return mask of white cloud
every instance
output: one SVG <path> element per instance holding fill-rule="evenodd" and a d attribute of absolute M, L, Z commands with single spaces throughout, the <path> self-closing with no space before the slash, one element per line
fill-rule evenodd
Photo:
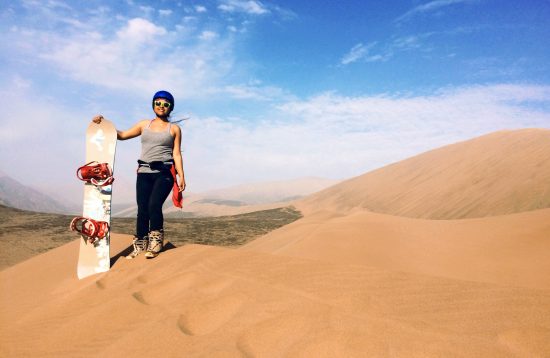
<path fill-rule="evenodd" d="M 173 88 L 182 97 L 200 97 L 211 93 L 216 88 L 233 66 L 232 44 L 230 39 L 225 39 L 210 31 L 195 33 L 196 29 L 184 26 L 176 27 L 173 32 L 144 18 L 132 18 L 117 24 L 116 28 L 100 28 L 94 31 L 78 31 L 67 33 L 55 33 L 24 28 L 15 28 L 9 33 L 2 36 L 8 44 L 17 37 L 17 50 L 20 57 L 27 57 L 41 65 L 50 65 L 57 69 L 60 74 L 80 82 L 115 90 L 123 90 L 137 93 L 150 92 L 152 88 Z M 208 44 L 190 40 L 198 37 L 209 40 Z M 186 44 L 182 46 L 179 42 L 187 38 Z M 115 35 L 109 35 L 112 30 Z"/>
<path fill-rule="evenodd" d="M 203 13 L 207 12 L 207 8 L 204 6 L 200 5 L 196 5 L 195 7 L 195 11 L 198 13 Z"/>
<path fill-rule="evenodd" d="M 33 9 L 33 10 L 42 8 L 42 9 L 46 8 L 47 9 L 55 9 L 72 10 L 72 8 L 64 2 L 51 0 L 46 1 L 30 0 L 24 0 L 21 2 L 24 7 L 28 8 Z"/>
<path fill-rule="evenodd" d="M 270 86 L 264 86 L 259 83 L 253 84 L 239 85 L 228 85 L 219 90 L 220 93 L 229 94 L 231 98 L 246 100 L 265 101 L 263 102 L 276 101 L 289 100 L 293 97 L 282 89 L 278 87 Z"/>
<path fill-rule="evenodd" d="M 352 47 L 349 52 L 342 57 L 340 61 L 340 65 L 346 65 L 357 62 L 382 62 L 387 61 L 400 52 L 422 49 L 426 46 L 421 41 L 434 33 L 424 33 L 426 34 L 404 36 L 395 38 L 383 46 L 377 42 L 372 42 L 368 44 L 359 43 Z"/>
<path fill-rule="evenodd" d="M 408 11 L 394 20 L 395 23 L 399 23 L 407 20 L 419 14 L 430 12 L 446 7 L 456 4 L 467 3 L 472 3 L 478 0 L 435 0 L 424 4 L 419 5 Z"/>
<path fill-rule="evenodd" d="M 206 30 L 208 31 L 203 31 L 199 36 L 200 39 L 203 40 L 207 41 L 210 40 L 217 38 L 219 36 L 216 32 Z"/>
<path fill-rule="evenodd" d="M 48 28 L 43 30 L 29 25 L 13 26 L 8 33 L 0 34 L 0 42 L 17 44 L 9 48 L 17 58 L 24 58 L 35 66 L 43 66 L 50 75 L 87 85 L 116 92 L 121 90 L 130 95 L 147 93 L 156 88 L 170 88 L 182 99 L 211 99 L 215 96 L 245 100 L 275 101 L 287 96 L 279 88 L 257 85 L 241 85 L 240 74 L 245 72 L 234 67 L 234 37 L 207 29 L 198 21 L 176 24 L 171 29 L 169 24 L 156 23 L 144 18 L 116 18 L 111 11 L 107 21 L 100 13 L 86 21 L 87 28 L 80 31 L 52 31 Z M 243 30 L 233 28 L 237 33 Z"/>
<path fill-rule="evenodd" d="M 173 12 L 172 10 L 168 9 L 159 9 L 158 11 L 160 16 L 170 16 Z"/>
<path fill-rule="evenodd" d="M 309 175 L 336 178 L 347 178 L 437 147 L 498 130 L 528 127 L 550 127 L 550 86 L 495 85 L 444 89 L 426 96 L 393 96 L 387 95 L 352 97 L 345 97 L 332 93 L 323 94 L 306 100 L 293 100 L 280 105 L 276 110 L 266 109 L 263 122 L 256 122 L 227 118 L 193 118 L 184 126 L 184 141 L 186 164 L 196 181 L 200 181 L 203 189 L 221 187 L 220 180 L 226 185 L 265 180 L 283 179 Z"/>
<path fill-rule="evenodd" d="M 372 45 L 368 47 L 361 43 L 354 45 L 354 47 L 345 55 L 344 55 L 340 62 L 341 62 L 342 65 L 346 65 L 357 61 L 363 58 L 367 55 L 369 47 L 372 47 Z"/>
<path fill-rule="evenodd" d="M 392 44 L 393 49 L 402 50 L 416 49 L 421 47 L 420 39 L 419 36 L 411 35 L 407 36 L 401 37 L 395 39 Z"/>
<path fill-rule="evenodd" d="M 154 8 L 150 6 L 146 6 L 140 5 L 139 8 L 139 10 L 147 15 L 153 13 L 155 9 Z"/>
<path fill-rule="evenodd" d="M 348 64 L 360 61 L 365 62 L 381 62 L 386 60 L 393 56 L 393 53 L 390 53 L 369 55 L 369 49 L 373 47 L 375 43 L 366 46 L 361 43 L 354 46 L 340 61 L 340 65 L 348 65 Z"/>
<path fill-rule="evenodd" d="M 182 18 L 183 22 L 188 23 L 192 23 L 197 21 L 198 19 L 197 17 L 193 16 L 186 16 Z M 177 24 L 176 26 L 178 26 Z"/>
<path fill-rule="evenodd" d="M 238 13 L 250 15 L 273 15 L 282 20 L 294 20 L 299 17 L 296 13 L 289 9 L 273 4 L 266 4 L 256 0 L 219 0 L 218 10 L 230 14 L 236 14 Z"/>
<path fill-rule="evenodd" d="M 135 18 L 130 20 L 129 20 L 126 26 L 117 32 L 117 36 L 120 40 L 125 42 L 128 41 L 135 43 L 139 43 L 150 42 L 157 36 L 161 36 L 166 34 L 167 30 L 165 28 L 156 25 L 145 19 L 139 18 Z"/>
<path fill-rule="evenodd" d="M 232 13 L 237 12 L 241 12 L 254 15 L 261 15 L 270 13 L 270 10 L 264 5 L 261 2 L 253 0 L 221 0 L 218 9 L 223 11 Z"/>
<path fill-rule="evenodd" d="M 48 1 L 41 3 L 44 5 L 50 8 L 58 8 L 71 9 L 70 6 L 63 2 L 59 1 L 52 0 L 48 0 Z"/>

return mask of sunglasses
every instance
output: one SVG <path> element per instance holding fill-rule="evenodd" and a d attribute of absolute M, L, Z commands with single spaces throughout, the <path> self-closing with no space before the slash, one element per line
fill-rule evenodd
<path fill-rule="evenodd" d="M 161 107 L 169 108 L 172 105 L 168 102 L 163 102 L 157 101 L 153 103 L 156 105 L 154 106 Z"/>

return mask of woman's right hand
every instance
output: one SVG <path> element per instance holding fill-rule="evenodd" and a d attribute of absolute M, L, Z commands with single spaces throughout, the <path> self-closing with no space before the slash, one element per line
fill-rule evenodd
<path fill-rule="evenodd" d="M 101 122 L 104 118 L 102 115 L 97 115 L 92 118 L 92 121 L 97 124 L 100 124 Z"/>

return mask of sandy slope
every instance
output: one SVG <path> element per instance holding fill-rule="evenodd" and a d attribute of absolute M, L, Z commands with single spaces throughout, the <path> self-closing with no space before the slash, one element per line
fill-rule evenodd
<path fill-rule="evenodd" d="M 299 209 L 306 213 L 322 209 L 346 213 L 356 208 L 361 208 L 376 212 L 409 217 L 435 219 L 450 219 L 480 217 L 507 214 L 550 207 L 550 130 L 542 129 L 525 129 L 510 131 L 501 131 L 433 150 L 346 181 L 311 196 L 298 203 Z"/>
<path fill-rule="evenodd" d="M 155 260 L 117 261 L 111 272 L 79 281 L 74 276 L 75 242 L 0 272 L 2 291 L 0 346 L 2 356 L 100 357 L 133 356 L 236 356 L 276 357 L 283 355 L 300 357 L 419 356 L 507 356 L 543 357 L 550 352 L 550 291 L 447 279 L 341 263 L 330 263 L 247 251 L 192 245 L 166 252 Z M 131 238 L 116 235 L 113 240 L 117 248 L 125 247 Z"/>
<path fill-rule="evenodd" d="M 190 245 L 164 252 L 154 260 L 116 260 L 110 272 L 81 280 L 76 280 L 77 240 L 0 272 L 0 356 L 91 357 L 149 356 L 182 357 L 550 357 L 550 210 L 548 203 L 548 130 L 501 132 L 433 151 L 345 182 L 298 203 L 306 216 L 239 249 Z M 113 253 L 121 252 L 130 244 L 130 236 L 113 235 Z M 390 210 L 414 218 L 375 213 L 366 208 Z M 478 218 L 455 220 L 425 220 L 441 216 Z"/>
<path fill-rule="evenodd" d="M 358 264 L 388 269 L 474 281 L 546 289 L 550 289 L 550 208 L 529 212 L 485 218 L 457 220 L 431 220 L 404 218 L 362 211 L 340 216 L 323 212 L 313 214 L 270 233 L 246 245 L 241 249 L 246 250 L 339 263 Z"/>

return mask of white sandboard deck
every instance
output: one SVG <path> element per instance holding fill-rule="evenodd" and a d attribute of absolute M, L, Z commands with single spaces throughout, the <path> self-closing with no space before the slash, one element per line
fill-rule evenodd
<path fill-rule="evenodd" d="M 114 172 L 114 165 L 117 134 L 115 127 L 110 121 L 103 119 L 100 124 L 92 123 L 88 126 L 86 133 L 86 163 L 93 161 L 101 163 L 108 163 Z M 110 240 L 110 229 L 105 238 L 98 240 L 93 244 L 89 243 L 84 237 L 81 237 L 77 272 L 78 278 L 81 279 L 94 274 L 110 270 L 110 252 L 109 248 Z M 112 184 L 101 187 L 98 187 L 90 183 L 84 183 L 83 217 L 110 223 L 111 213 Z"/>

